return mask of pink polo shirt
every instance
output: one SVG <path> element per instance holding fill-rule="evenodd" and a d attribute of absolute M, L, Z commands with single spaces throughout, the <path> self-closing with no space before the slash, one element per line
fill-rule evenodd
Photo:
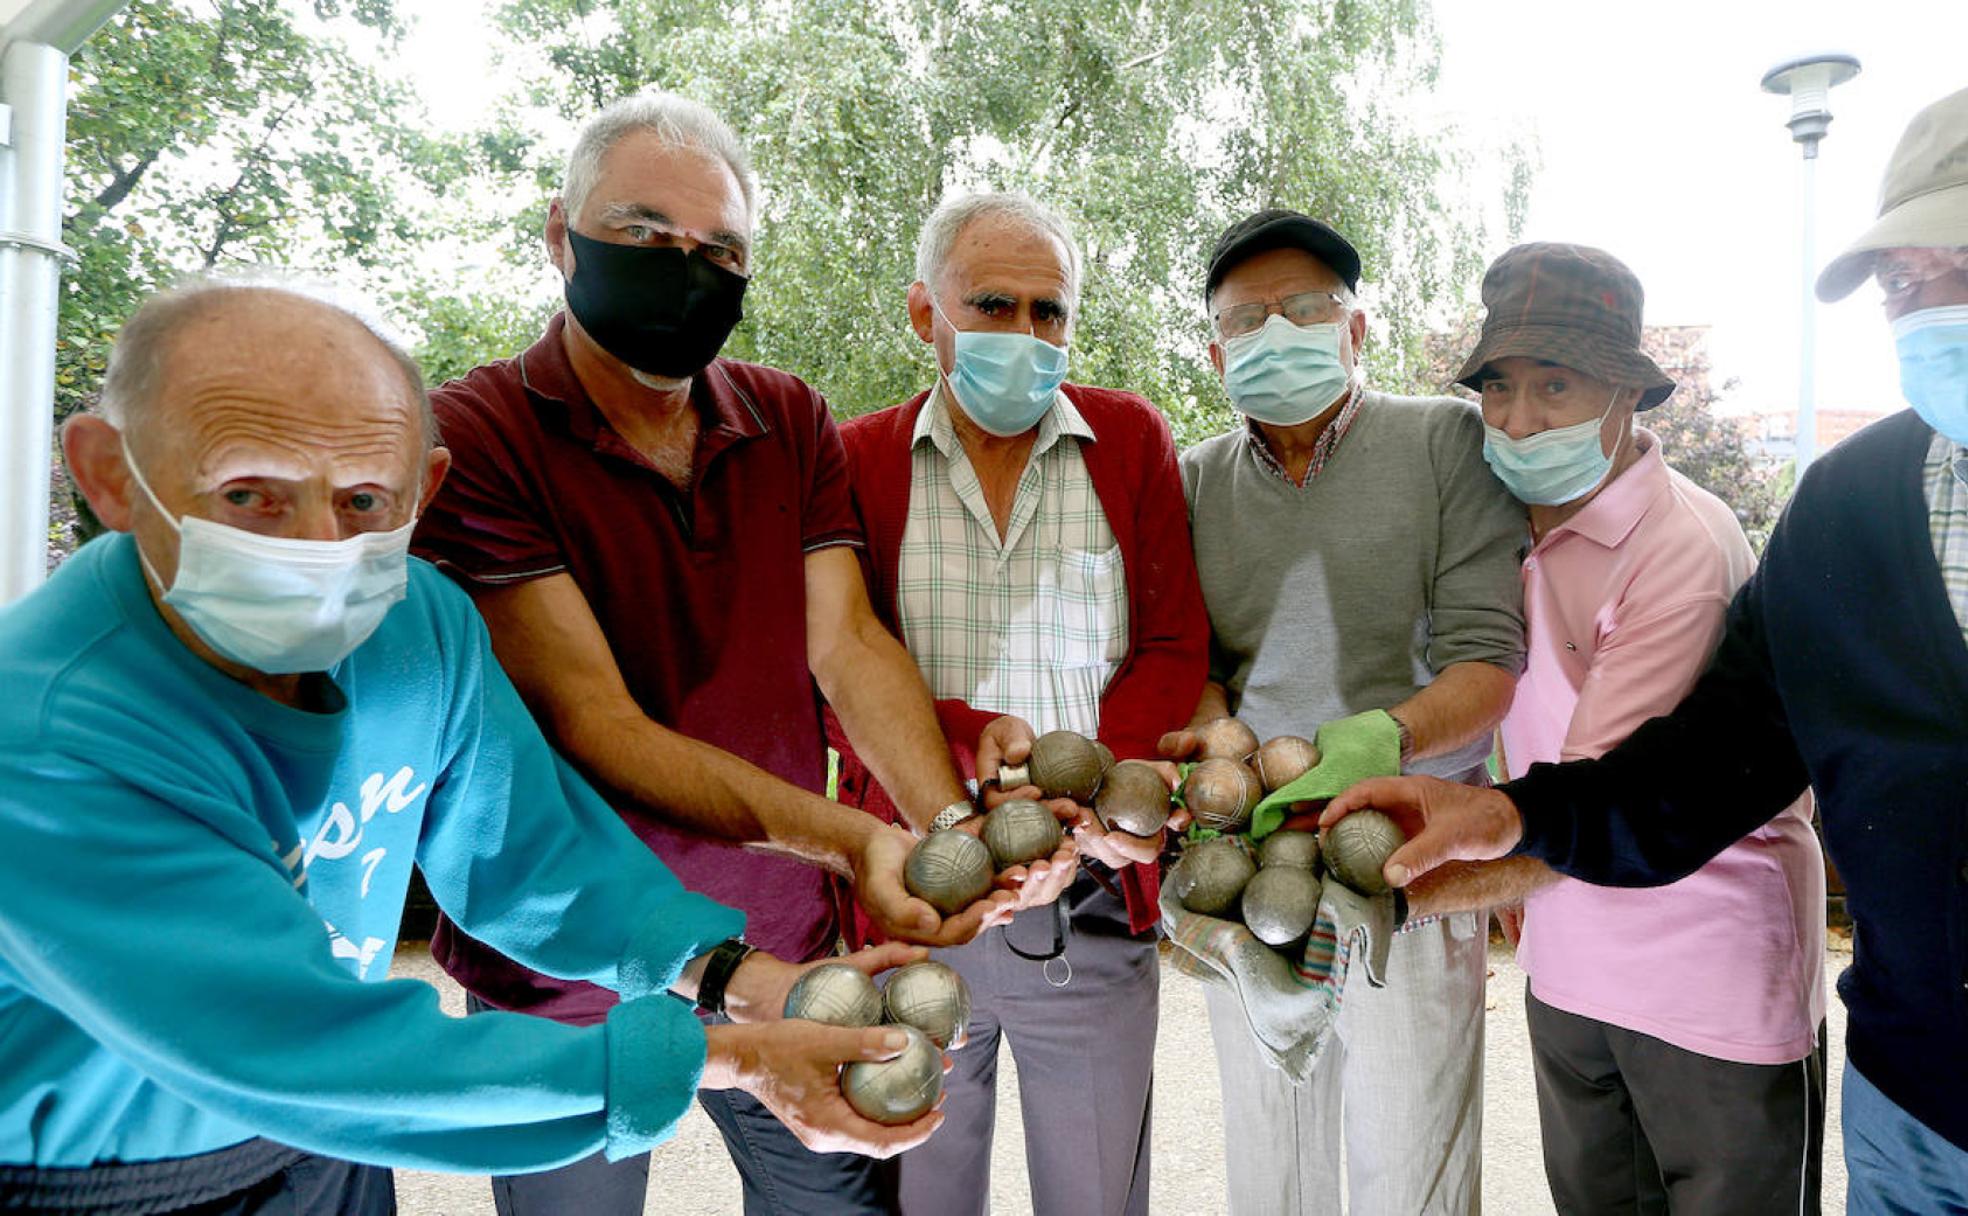
<path fill-rule="evenodd" d="M 1808 795 L 1684 880 L 1656 889 L 1608 889 L 1565 878 L 1530 895 L 1518 954 L 1536 996 L 1553 1007 L 1650 1035 L 1705 1056 L 1752 1064 L 1784 1064 L 1810 1053 L 1823 1010 L 1824 867 Z M 1529 657 L 1501 735 L 1510 776 L 1520 776 L 1531 764 L 1600 756 L 1648 719 L 1673 709 L 1705 668 L 1723 630 L 1725 608 L 1755 562 L 1739 523 L 1726 504 L 1665 465 L 1657 438 L 1641 430 L 1642 458 L 1536 545 L 1522 567 Z"/>

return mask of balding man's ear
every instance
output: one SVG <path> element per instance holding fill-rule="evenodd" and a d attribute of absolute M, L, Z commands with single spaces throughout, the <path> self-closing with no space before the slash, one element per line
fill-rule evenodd
<path fill-rule="evenodd" d="M 70 476 L 103 526 L 116 531 L 131 531 L 133 498 L 140 494 L 123 455 L 121 432 L 106 419 L 96 415 L 83 414 L 70 417 L 64 425 L 60 436 Z"/>
<path fill-rule="evenodd" d="M 417 505 L 417 515 L 421 517 L 435 499 L 451 466 L 451 455 L 446 447 L 434 446 L 426 456 L 420 500 Z"/>

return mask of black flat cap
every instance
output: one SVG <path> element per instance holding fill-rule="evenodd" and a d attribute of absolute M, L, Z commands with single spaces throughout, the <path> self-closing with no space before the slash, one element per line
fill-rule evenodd
<path fill-rule="evenodd" d="M 1341 277 L 1349 290 L 1357 290 L 1361 269 L 1360 257 L 1352 245 L 1331 227 L 1299 212 L 1274 208 L 1259 211 L 1225 229 L 1209 257 L 1204 296 L 1210 297 L 1230 270 L 1242 262 L 1258 254 L 1280 248 L 1299 248 L 1315 257 Z"/>

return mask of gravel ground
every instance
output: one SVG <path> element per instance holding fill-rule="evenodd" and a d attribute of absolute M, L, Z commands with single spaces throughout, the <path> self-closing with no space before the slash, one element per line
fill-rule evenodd
<path fill-rule="evenodd" d="M 1224 1212 L 1223 1125 L 1217 1071 L 1199 984 L 1165 969 L 1157 1062 L 1152 1211 L 1175 1216 Z M 1524 981 L 1507 948 L 1493 943 L 1486 1042 L 1484 1207 L 1500 1216 L 1541 1216 L 1554 1212 L 1542 1173 L 1531 1065 L 1524 1025 Z M 700 1111 L 692 1109 L 673 1140 L 655 1152 L 647 1216 L 720 1216 L 741 1211 L 740 1188 L 717 1133 Z M 992 1211 L 1003 1216 L 1030 1212 L 1014 1065 L 1007 1050 L 1000 1063 L 999 1117 L 994 1148 Z M 402 1216 L 493 1216 L 486 1182 L 478 1178 L 403 1172 L 397 1177 Z M 1830 1111 L 1826 1136 L 1823 1211 L 1844 1211 L 1845 1183 L 1838 1118 L 1838 1083 L 1843 1061 L 1844 1010 L 1834 997 L 1830 1011 Z M 449 1011 L 462 1015 L 462 996 L 457 986 L 435 968 L 421 944 L 400 948 L 393 972 L 436 984 Z M 1849 945 L 1836 937 L 1826 959 L 1827 985 L 1849 960 Z"/>

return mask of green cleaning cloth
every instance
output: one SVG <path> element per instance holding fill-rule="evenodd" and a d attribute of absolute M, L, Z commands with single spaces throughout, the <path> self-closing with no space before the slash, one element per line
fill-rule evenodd
<path fill-rule="evenodd" d="M 1359 781 L 1378 776 L 1397 776 L 1400 772 L 1400 727 L 1385 710 L 1375 710 L 1328 722 L 1319 728 L 1314 741 L 1321 753 L 1321 763 L 1262 800 L 1253 811 L 1249 833 L 1253 841 L 1261 840 L 1279 827 L 1293 803 L 1332 798 Z"/>

